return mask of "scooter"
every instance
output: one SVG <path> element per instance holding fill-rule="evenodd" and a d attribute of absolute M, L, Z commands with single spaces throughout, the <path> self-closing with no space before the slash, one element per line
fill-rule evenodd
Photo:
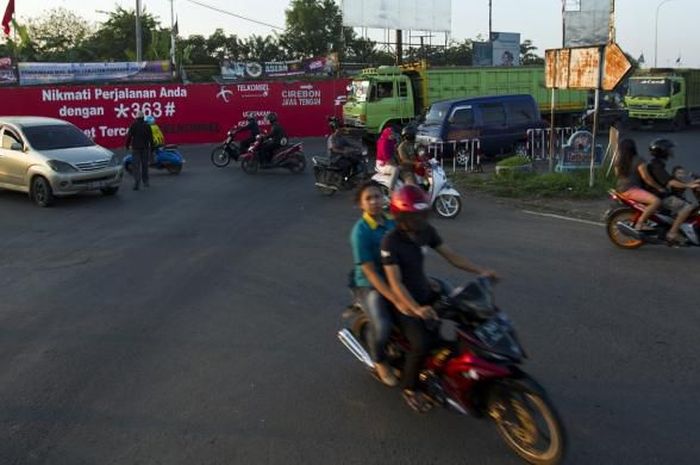
<path fill-rule="evenodd" d="M 619 205 L 606 211 L 606 228 L 607 234 L 612 243 L 623 249 L 635 249 L 645 245 L 670 245 L 666 239 L 666 235 L 674 221 L 673 216 L 668 212 L 661 210 L 651 216 L 647 223 L 651 227 L 651 231 L 639 231 L 633 228 L 646 206 L 628 198 L 624 194 L 613 190 L 609 190 L 610 198 Z M 679 245 L 690 246 L 700 246 L 700 212 L 697 208 L 680 227 L 680 232 L 685 238 L 687 242 Z"/>
<path fill-rule="evenodd" d="M 428 185 L 427 192 L 433 210 L 441 217 L 449 219 L 455 218 L 461 212 L 461 195 L 452 185 L 449 181 L 443 168 L 439 162 L 433 157 L 428 158 L 424 150 L 419 152 L 419 156 L 422 164 L 425 169 L 425 175 Z M 399 170 L 395 169 L 392 173 L 376 173 L 371 179 L 380 184 L 385 197 L 385 205 L 388 205 L 390 196 L 392 191 L 399 188 L 403 183 L 399 178 Z"/>
<path fill-rule="evenodd" d="M 526 355 L 511 321 L 495 304 L 491 284 L 488 278 L 479 278 L 473 282 L 453 290 L 444 281 L 438 284 L 442 289 L 440 300 L 432 305 L 439 319 L 426 321 L 440 339 L 436 347 L 425 359 L 419 377 L 419 386 L 429 401 L 429 407 L 443 407 L 462 415 L 488 418 L 494 423 L 501 438 L 517 455 L 530 464 L 543 465 L 559 465 L 565 456 L 567 440 L 565 428 L 545 389 L 521 368 Z M 371 324 L 360 303 L 354 303 L 343 312 L 343 327 L 337 334 L 340 341 L 376 377 L 374 364 L 368 352 Z M 395 370 L 401 369 L 410 344 L 397 328 L 393 328 L 387 346 L 387 363 Z"/>
<path fill-rule="evenodd" d="M 296 174 L 303 172 L 306 165 L 306 159 L 303 151 L 303 147 L 302 143 L 297 143 L 288 147 L 286 137 L 282 141 L 282 146 L 275 150 L 269 163 L 262 163 L 259 159 L 260 150 L 264 139 L 263 135 L 258 135 L 255 142 L 251 145 L 247 152 L 241 155 L 239 159 L 243 171 L 248 174 L 256 174 L 259 170 L 263 170 L 277 168 L 285 168 Z"/>
<path fill-rule="evenodd" d="M 233 128 L 227 132 L 226 138 L 222 144 L 213 149 L 211 156 L 211 160 L 214 166 L 220 168 L 226 167 L 231 161 L 237 162 L 241 154 L 246 152 L 249 148 L 250 144 L 245 142 L 247 139 L 240 136 L 251 130 L 246 126 L 241 126 L 242 122 L 235 128 Z"/>
<path fill-rule="evenodd" d="M 170 144 L 159 147 L 154 150 L 154 154 L 153 161 L 149 162 L 149 167 L 157 169 L 166 169 L 170 174 L 177 175 L 182 171 L 185 160 L 178 150 L 177 151 L 178 145 Z M 130 173 L 132 172 L 133 158 L 132 154 L 127 154 L 123 161 L 125 170 Z"/>
<path fill-rule="evenodd" d="M 344 156 L 333 155 L 333 158 L 317 156 L 312 157 L 312 161 L 314 165 L 313 170 L 315 178 L 315 187 L 323 194 L 327 196 L 331 196 L 340 190 L 348 190 L 352 189 L 365 180 L 369 178 L 370 174 L 368 164 L 367 149 L 365 148 Z M 349 169 L 344 164 L 348 164 L 353 163 L 352 167 Z"/>

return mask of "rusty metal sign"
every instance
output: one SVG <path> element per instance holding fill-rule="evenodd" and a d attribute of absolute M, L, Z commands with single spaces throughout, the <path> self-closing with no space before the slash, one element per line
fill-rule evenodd
<path fill-rule="evenodd" d="M 612 90 L 630 69 L 631 65 L 622 51 L 616 44 L 612 43 L 604 47 L 584 47 L 547 50 L 545 54 L 546 80 L 546 88 L 569 89 L 596 89 L 601 87 L 605 90 Z"/>
<path fill-rule="evenodd" d="M 613 43 L 606 46 L 605 53 L 605 58 L 603 78 L 602 89 L 608 91 L 613 90 L 630 70 L 631 70 L 632 66 L 627 57 L 617 44 Z"/>

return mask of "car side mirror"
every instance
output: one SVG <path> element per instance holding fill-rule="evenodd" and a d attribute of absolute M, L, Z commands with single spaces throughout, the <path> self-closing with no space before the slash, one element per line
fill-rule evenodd
<path fill-rule="evenodd" d="M 454 117 L 449 117 L 448 119 L 448 123 L 453 124 L 454 124 L 455 120 L 454 121 Z"/>
<path fill-rule="evenodd" d="M 23 151 L 24 149 L 23 145 L 22 144 L 17 142 L 13 142 L 10 147 L 10 150 L 17 151 Z"/>

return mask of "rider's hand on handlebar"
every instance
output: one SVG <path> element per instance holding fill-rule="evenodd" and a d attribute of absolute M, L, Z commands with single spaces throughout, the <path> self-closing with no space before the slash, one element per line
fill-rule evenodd
<path fill-rule="evenodd" d="M 479 276 L 485 277 L 494 281 L 495 282 L 499 280 L 500 278 L 498 274 L 495 271 L 491 270 L 482 270 L 479 274 Z"/>
<path fill-rule="evenodd" d="M 426 320 L 433 320 L 438 318 L 438 316 L 434 309 L 430 306 L 421 306 L 417 309 L 416 313 L 421 319 Z"/>

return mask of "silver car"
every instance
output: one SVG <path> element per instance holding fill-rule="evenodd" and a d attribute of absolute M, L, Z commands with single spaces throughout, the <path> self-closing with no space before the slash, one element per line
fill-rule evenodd
<path fill-rule="evenodd" d="M 105 195 L 113 195 L 117 193 L 123 176 L 123 169 L 117 157 L 110 151 L 96 144 L 77 127 L 68 122 L 58 119 L 39 117 L 0 117 L 0 188 L 28 193 L 31 199 L 38 205 L 44 207 L 51 205 L 56 197 L 65 196 L 87 191 L 100 191 Z"/>

